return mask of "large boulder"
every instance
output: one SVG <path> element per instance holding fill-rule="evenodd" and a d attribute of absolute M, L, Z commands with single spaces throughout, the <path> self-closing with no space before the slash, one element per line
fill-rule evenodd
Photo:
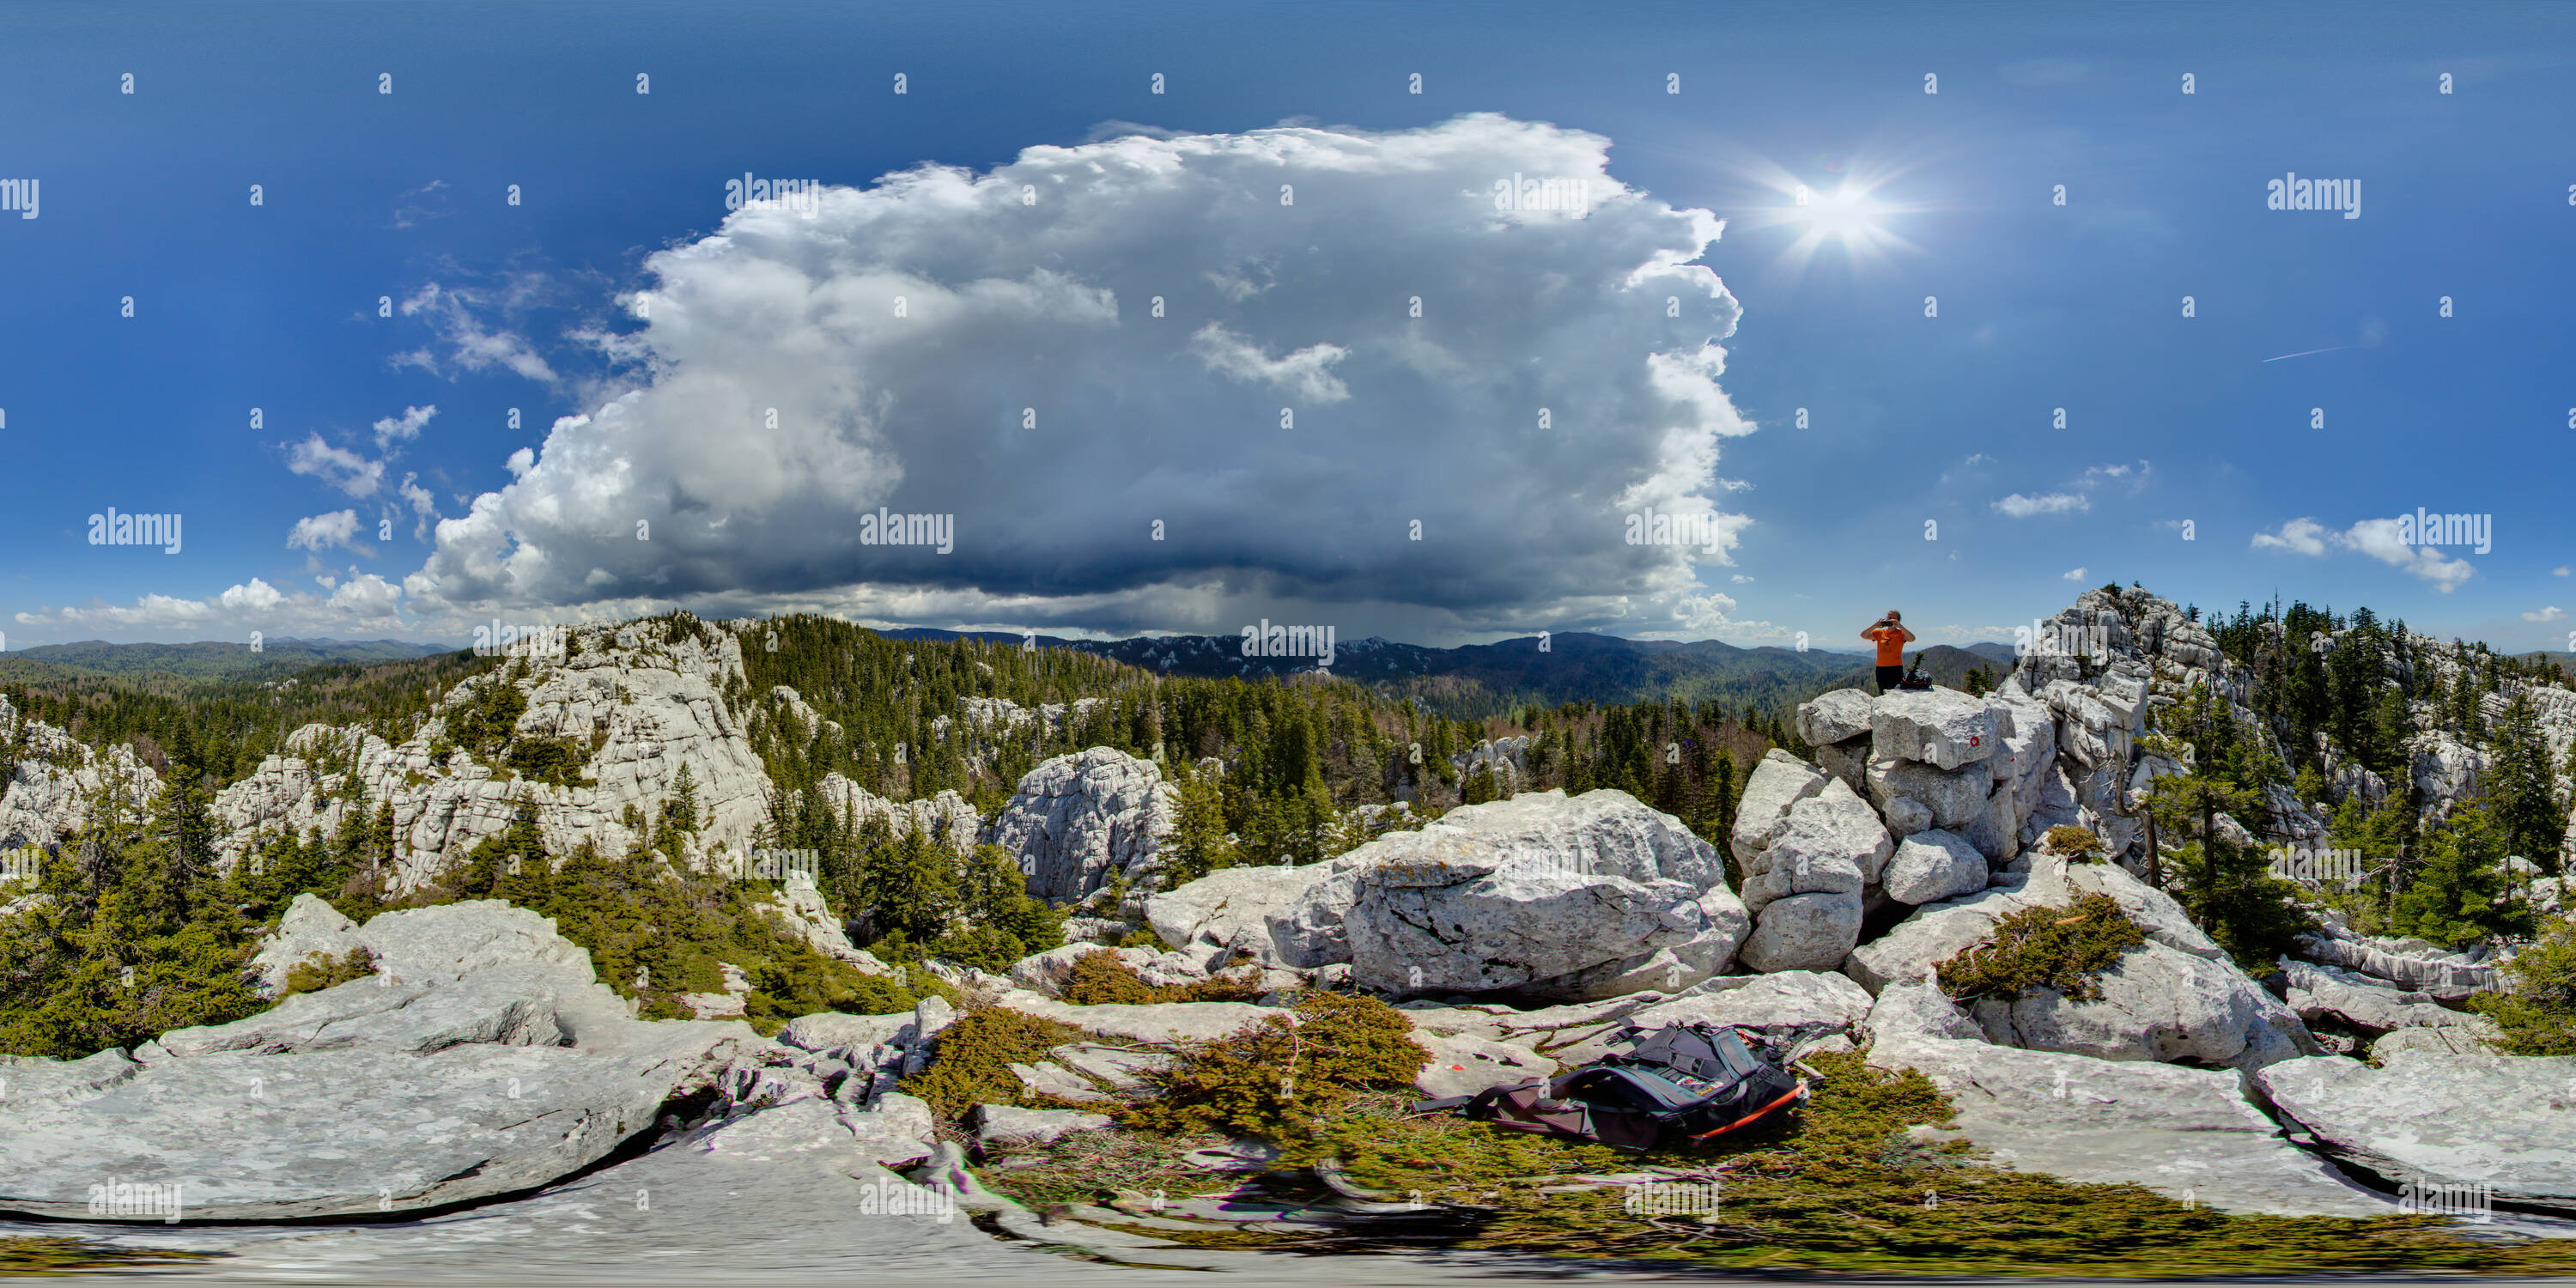
<path fill-rule="evenodd" d="M 2237 1073 L 2144 1062 L 2106 1062 L 2079 1055 L 1995 1047 L 1977 1037 L 1977 1027 L 1928 984 L 1904 983 L 1882 990 L 1867 1021 L 1875 1066 L 1918 1070 L 1949 1095 L 1964 1136 L 2001 1163 L 2078 1182 L 2142 1185 L 2168 1197 L 2231 1212 L 2351 1217 L 2399 1214 L 2398 1204 L 2361 1187 L 2293 1144 L 2240 1094 Z"/>
<path fill-rule="evenodd" d="M 1931 811 L 1932 826 L 1955 830 L 1965 829 L 1982 816 L 1994 791 L 1994 782 L 1982 765 L 1950 770 L 1916 761 L 1880 755 L 1869 762 L 1865 770 L 1865 783 L 1871 800 L 1882 812 L 1891 809 L 1891 801 L 1901 797 L 1913 800 Z"/>
<path fill-rule="evenodd" d="M 2490 1185 L 2495 1199 L 2576 1216 L 2576 1096 L 2576 1057 L 2527 1057 L 2393 1050 L 2379 1069 L 2342 1056 L 2322 1056 L 2274 1064 L 2255 1075 L 2256 1087 L 2286 1120 L 2310 1134 L 2324 1152 L 2392 1184 Z"/>
<path fill-rule="evenodd" d="M 2372 938 L 2328 928 L 2320 934 L 2302 939 L 2296 944 L 2302 956 L 2310 960 L 2393 983 L 2407 991 L 2422 992 L 2439 1001 L 2460 1002 L 2475 992 L 2496 986 L 2495 966 L 2462 953 L 2448 953 L 2421 941 Z"/>
<path fill-rule="evenodd" d="M 1263 965 L 1309 969 L 1347 958 L 1347 948 L 1339 943 L 1338 926 L 1304 926 L 1289 914 L 1311 886 L 1354 865 L 1337 860 L 1305 866 L 1269 865 L 1221 869 L 1194 881 L 1149 895 L 1144 905 L 1147 922 L 1162 940 L 1185 952 L 1202 949 L 1203 958 L 1217 960 L 1239 954 Z M 1282 917 L 1281 934 L 1274 934 L 1273 916 Z"/>
<path fill-rule="evenodd" d="M 2307 1022 L 2332 1021 L 2372 1038 L 2406 1028 L 2459 1028 L 2493 1032 L 2493 1022 L 2439 1005 L 2428 993 L 2404 991 L 2387 981 L 2333 967 L 2285 958 L 2279 962 L 2287 978 L 2287 1004 Z"/>
<path fill-rule="evenodd" d="M 255 1220 L 415 1211 L 537 1188 L 590 1166 L 651 1126 L 664 1104 L 708 1083 L 735 1054 L 763 1045 L 741 1023 L 635 1022 L 625 1002 L 594 981 L 587 954 L 553 934 L 549 920 L 494 901 L 382 913 L 352 934 L 379 956 L 379 974 L 293 998 L 274 1010 L 229 1024 L 174 1031 L 135 1053 L 109 1052 L 81 1061 L 10 1060 L 11 1130 L 0 1134 L 0 1207 L 50 1216 L 84 1216 L 90 1183 L 106 1177 L 180 1185 L 191 1217 Z"/>
<path fill-rule="evenodd" d="M 1924 763 L 1940 770 L 1956 770 L 1969 765 L 1982 765 L 1995 755 L 2000 745 L 2000 733 L 1995 714 L 1984 699 L 1949 689 L 1901 690 L 1880 695 L 1871 710 L 1872 747 L 1876 756 Z"/>
<path fill-rule="evenodd" d="M 1829 777 L 1786 751 L 1775 748 L 1765 753 L 1748 778 L 1739 799 L 1736 821 L 1730 835 L 1730 848 L 1739 865 L 1749 872 L 1775 835 L 1786 826 L 1788 813 L 1793 805 L 1824 790 Z"/>
<path fill-rule="evenodd" d="M 2115 866 L 2041 854 L 2027 873 L 2011 874 L 1979 893 L 1920 908 L 1879 939 L 1853 950 L 1842 966 L 1845 973 L 1877 995 L 1895 984 L 1925 980 L 1937 964 L 1989 939 L 2003 917 L 2034 907 L 2067 907 L 2084 894 L 2106 893 L 2132 912 L 2148 941 L 2096 978 L 2101 997 L 2078 1002 L 2050 989 L 2035 990 L 2010 1001 L 1982 998 L 1970 1011 L 1992 1043 L 2082 1054 L 2101 1059 L 2171 1061 L 2249 1069 L 2318 1050 L 2312 1037 L 2295 1014 L 2223 958 L 2161 892 L 2150 890 Z"/>
<path fill-rule="evenodd" d="M 1014 796 L 992 822 L 985 838 L 1016 858 L 1032 896 L 1063 902 L 1078 901 L 1109 884 L 1118 875 L 1135 873 L 1156 854 L 1162 838 L 1172 830 L 1178 795 L 1154 763 L 1104 746 L 1045 760 L 1022 778 Z"/>
<path fill-rule="evenodd" d="M 1989 876 L 1986 860 L 1969 842 L 1947 831 L 1934 829 L 1914 833 L 1898 845 L 1884 873 L 1882 885 L 1888 897 L 1896 902 L 1917 905 L 1944 901 L 1984 890 Z"/>
<path fill-rule="evenodd" d="M 2079 1002 L 2049 988 L 2032 989 L 2013 999 L 1979 998 L 1968 1010 L 1996 1045 L 2073 1053 L 2111 1061 L 2149 1061 L 2252 1070 L 2314 1052 L 2319 1048 L 2295 1014 L 2232 965 L 2186 954 L 2150 940 L 2095 977 L 2100 996 Z"/>
<path fill-rule="evenodd" d="M 1755 930 L 1737 952 L 1745 967 L 1760 972 L 1832 970 L 1851 954 L 1863 922 L 1862 900 L 1858 892 L 1829 892 L 1791 895 L 1768 904 Z"/>
<path fill-rule="evenodd" d="M 1510 991 L 1541 998 L 1582 999 L 1685 986 L 1722 971 L 1744 937 L 1750 918 L 1727 884 L 1714 848 L 1675 820 L 1618 791 L 1603 789 L 1569 799 L 1562 791 L 1533 793 L 1453 811 L 1418 831 L 1386 834 L 1338 860 L 1345 869 L 1308 888 L 1288 922 L 1319 927 L 1338 921 L 1346 940 L 1353 977 L 1364 986 L 1399 993 Z"/>
<path fill-rule="evenodd" d="M 1867 886 L 1876 885 L 1895 846 L 1879 817 L 1844 782 L 1831 781 L 1815 794 L 1791 803 L 1770 843 L 1747 864 L 1743 898 L 1748 909 L 1758 916 L 1771 901 L 1795 894 L 1822 893 L 1859 893 Z"/>
<path fill-rule="evenodd" d="M 1831 691 L 1799 706 L 1796 713 L 1796 726 L 1801 738 L 1811 746 L 1822 747 L 1871 735 L 1873 728 L 1872 710 L 1876 699 L 1863 689 L 1849 688 Z"/>

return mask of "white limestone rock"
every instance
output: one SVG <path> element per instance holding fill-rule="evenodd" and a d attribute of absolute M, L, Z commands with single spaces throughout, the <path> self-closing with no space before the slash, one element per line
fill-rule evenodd
<path fill-rule="evenodd" d="M 1909 835 L 1896 849 L 1882 880 L 1888 897 L 1900 903 L 1919 905 L 1949 900 L 1983 890 L 1989 877 L 1985 859 L 1970 843 L 1946 830 L 1932 829 Z"/>
<path fill-rule="evenodd" d="M 1013 798 L 989 825 L 986 839 L 1017 859 L 1032 896 L 1060 902 L 1078 901 L 1109 885 L 1119 874 L 1135 875 L 1150 861 L 1173 826 L 1178 796 L 1154 763 L 1104 746 L 1046 759 L 1023 777 Z"/>
<path fill-rule="evenodd" d="M 1318 901 L 1350 897 L 1342 918 L 1354 979 L 1368 987 L 1401 993 L 1515 990 L 1540 997 L 1589 998 L 1692 983 L 1724 969 L 1743 937 L 1749 918 L 1727 886 L 1715 848 L 1673 819 L 1616 790 L 1603 789 L 1572 798 L 1556 790 L 1457 809 L 1418 831 L 1390 833 L 1343 857 L 1352 867 L 1316 885 L 1301 898 L 1317 924 L 1330 918 Z"/>
<path fill-rule="evenodd" d="M 2001 746 L 1996 716 L 1984 699 L 1949 689 L 1938 688 L 1918 691 L 1901 690 L 1880 695 L 1870 711 L 1873 757 L 1919 762 L 1947 772 L 1987 762 Z"/>

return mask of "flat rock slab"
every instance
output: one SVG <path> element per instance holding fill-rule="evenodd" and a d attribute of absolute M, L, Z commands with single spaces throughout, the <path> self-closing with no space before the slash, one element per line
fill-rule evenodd
<path fill-rule="evenodd" d="M 1135 1278 L 979 1232 L 961 1209 L 862 1158 L 844 1158 L 827 1149 L 796 1149 L 804 1134 L 770 1122 L 766 1113 L 727 1132 L 742 1137 L 712 1151 L 673 1145 L 527 1197 L 426 1218 L 389 1218 L 381 1223 L 315 1226 L 201 1225 L 0 1224 L 0 1234 L 93 1238 L 114 1245 L 231 1254 L 223 1260 L 156 1273 L 242 1281 L 352 1284 L 913 1283 L 951 1279 L 997 1282 L 1088 1277 L 1110 1284 Z M 774 1137 L 783 1149 L 753 1147 L 751 1137 Z"/>
<path fill-rule="evenodd" d="M 237 1049 L 151 1061 L 105 1087 L 59 1096 L 11 1096 L 11 1129 L 0 1137 L 0 1209 L 54 1217 L 89 1216 L 89 1186 L 113 1183 L 179 1185 L 187 1213 L 225 1220 L 360 1215 L 430 1208 L 544 1186 L 593 1163 L 645 1128 L 675 1089 L 752 1037 L 740 1024 L 633 1024 L 618 1045 L 601 1049 L 489 1044 L 449 1045 L 424 1055 L 356 1048 L 269 1054 Z M 28 1085 L 97 1078 L 99 1056 L 74 1075 L 66 1065 L 33 1073 Z"/>
<path fill-rule="evenodd" d="M 2272 1122 L 2240 1096 L 2237 1074 L 2146 1062 L 2109 1062 L 2076 1055 L 2005 1048 L 1970 1040 L 1914 1037 L 1874 1047 L 1870 1062 L 1888 1068 L 1914 1067 L 1945 1090 L 1955 1104 L 1957 1125 L 1997 1162 L 2078 1182 L 2137 1184 L 2165 1195 L 2232 1212 L 2336 1216 L 2397 1215 L 2399 1204 L 2344 1177 L 2330 1164 L 2288 1142 Z"/>
<path fill-rule="evenodd" d="M 1413 1083 L 1428 1098 L 1471 1095 L 1491 1087 L 1513 1085 L 1557 1074 L 1557 1061 L 1537 1054 L 1529 1047 L 1466 1034 L 1441 1034 L 1417 1030 L 1410 1036 L 1431 1056 Z"/>
<path fill-rule="evenodd" d="M 2258 1088 L 2282 1114 L 2313 1135 L 2323 1149 L 2394 1184 L 2416 1181 L 2458 1185 L 2491 1184 L 2495 1199 L 2576 1215 L 2576 1057 L 2525 1057 L 2399 1049 L 2377 1070 L 2347 1057 L 2314 1057 L 2275 1064 L 2255 1075 Z"/>
<path fill-rule="evenodd" d="M 1223 1037 L 1267 1017 L 1287 1014 L 1284 1010 L 1245 1003 L 1211 1002 L 1144 1004 L 1073 1005 L 1024 990 L 1012 990 L 1002 994 L 997 1003 L 1010 1009 L 1062 1022 L 1100 1036 L 1136 1042 L 1208 1041 Z"/>

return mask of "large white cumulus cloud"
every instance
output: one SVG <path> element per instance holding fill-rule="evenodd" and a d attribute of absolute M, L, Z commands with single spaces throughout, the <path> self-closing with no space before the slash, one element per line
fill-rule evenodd
<path fill-rule="evenodd" d="M 1074 609 L 1106 628 L 1204 628 L 1172 617 L 1226 598 L 1422 605 L 1465 625 L 1634 613 L 1634 598 L 1677 600 L 1694 587 L 1692 559 L 1724 559 L 1743 518 L 1721 514 L 1719 552 L 1623 544 L 1625 512 L 1709 513 L 1720 438 L 1750 431 L 1717 384 L 1738 305 L 1698 256 L 1720 233 L 1714 217 L 1627 190 L 1607 175 L 1607 138 L 1480 114 L 1394 134 L 1298 127 L 1034 148 L 987 174 L 927 165 L 862 188 L 825 188 L 815 211 L 743 210 L 708 238 L 649 257 L 641 329 L 614 346 L 642 360 L 640 383 L 586 415 L 559 420 L 510 483 L 437 526 L 435 552 L 405 586 L 416 606 L 573 605 L 632 598 L 848 596 L 1034 622 Z M 860 544 L 860 516 L 876 508 L 955 514 L 954 553 Z M 1497 210 L 1493 184 L 1514 177 L 1584 180 L 1588 211 Z"/>

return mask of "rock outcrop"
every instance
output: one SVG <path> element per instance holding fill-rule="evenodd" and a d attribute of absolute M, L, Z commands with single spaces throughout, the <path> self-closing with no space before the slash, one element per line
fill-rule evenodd
<path fill-rule="evenodd" d="M 514 644 L 508 665 L 456 684 L 414 735 L 396 744 L 363 730 L 316 724 L 298 730 L 252 774 L 217 793 L 210 811 L 224 826 L 216 845 L 219 863 L 227 867 L 252 851 L 263 833 L 338 829 L 346 812 L 391 803 L 395 827 L 394 890 L 412 889 L 481 840 L 507 829 L 521 800 L 531 804 L 549 849 L 566 854 L 585 841 L 614 856 L 641 837 L 629 820 L 659 811 L 685 763 L 691 772 L 704 825 L 695 840 L 697 862 L 720 849 L 737 860 L 747 855 L 767 818 L 769 782 L 743 728 L 722 695 L 743 676 L 740 646 L 733 632 L 702 624 L 671 635 L 643 626 L 571 628 L 560 654 Z M 453 743 L 472 711 L 521 707 L 509 731 L 516 741 L 552 740 L 577 758 L 578 786 L 536 781 Z"/>
<path fill-rule="evenodd" d="M 0 1206 L 55 1217 L 90 1216 L 90 1184 L 137 1177 L 180 1186 L 190 1217 L 250 1220 L 408 1212 L 540 1187 L 594 1163 L 650 1126 L 666 1103 L 711 1081 L 734 1055 L 760 1044 L 740 1023 L 636 1022 L 623 1001 L 593 980 L 586 953 L 555 936 L 547 919 L 490 900 L 384 913 L 360 927 L 336 926 L 307 909 L 298 933 L 345 936 L 377 953 L 378 974 L 292 999 L 272 1010 L 231 1024 L 170 1032 L 132 1054 L 111 1050 L 78 1062 L 10 1059 L 12 1128 L 0 1137 Z"/>
<path fill-rule="evenodd" d="M 1017 858 L 1032 896 L 1063 902 L 1080 901 L 1122 876 L 1136 877 L 1150 863 L 1173 824 L 1179 796 L 1155 764 L 1103 746 L 1047 759 L 1023 777 L 1013 798 L 988 826 L 986 839 Z"/>
<path fill-rule="evenodd" d="M 1397 994 L 1510 991 L 1538 998 L 1585 999 L 1658 988 L 1675 989 L 1722 972 L 1743 939 L 1749 918 L 1726 882 L 1715 848 L 1672 819 L 1615 790 L 1605 789 L 1570 798 L 1555 790 L 1457 809 L 1417 831 L 1389 833 L 1343 856 L 1290 907 L 1272 915 L 1272 941 L 1320 938 L 1328 958 L 1349 961 L 1355 982 Z M 1341 952 L 1336 956 L 1329 935 L 1337 927 Z"/>
<path fill-rule="evenodd" d="M 5 698 L 0 698 L 0 742 L 18 737 L 23 725 L 25 746 L 8 777 L 0 780 L 0 850 L 51 846 L 90 827 L 94 802 L 110 798 L 131 817 L 140 818 L 159 791 L 160 779 L 125 743 L 115 744 L 100 752 L 46 723 L 23 717 Z"/>

